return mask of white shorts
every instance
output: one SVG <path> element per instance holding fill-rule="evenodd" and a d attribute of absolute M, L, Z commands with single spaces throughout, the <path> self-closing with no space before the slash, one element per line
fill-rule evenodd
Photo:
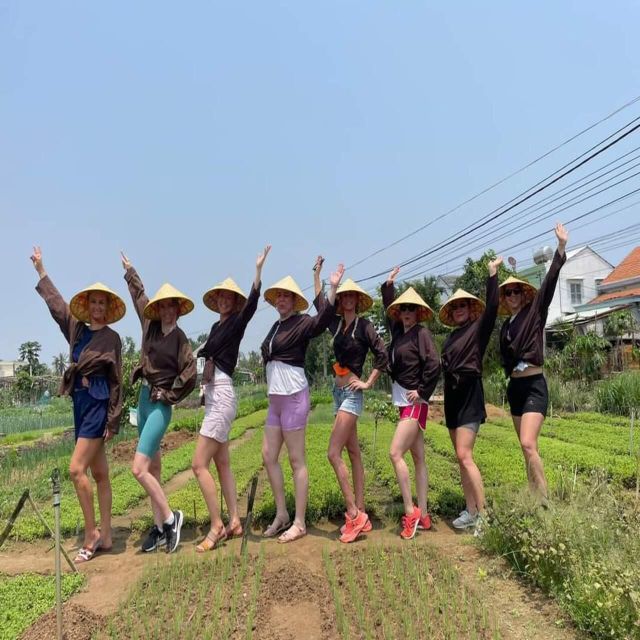
<path fill-rule="evenodd" d="M 227 442 L 233 421 L 236 417 L 237 407 L 237 400 L 233 386 L 230 381 L 220 381 L 204 385 L 205 403 L 205 414 L 200 431 L 201 435 L 213 439 L 221 443 Z"/>

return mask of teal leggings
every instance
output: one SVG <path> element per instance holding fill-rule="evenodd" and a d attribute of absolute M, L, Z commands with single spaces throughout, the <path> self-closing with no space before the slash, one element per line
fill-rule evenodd
<path fill-rule="evenodd" d="M 172 407 L 161 402 L 153 402 L 150 398 L 150 386 L 142 385 L 139 398 L 137 417 L 139 439 L 137 447 L 137 452 L 151 458 L 159 451 L 160 444 L 170 422 L 172 413 Z"/>

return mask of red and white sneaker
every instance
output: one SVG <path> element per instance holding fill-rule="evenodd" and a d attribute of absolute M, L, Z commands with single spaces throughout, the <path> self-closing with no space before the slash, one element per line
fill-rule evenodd
<path fill-rule="evenodd" d="M 404 515 L 401 520 L 402 524 L 402 530 L 400 533 L 401 538 L 408 540 L 413 539 L 416 533 L 421 516 L 420 509 L 416 506 L 414 506 L 412 515 Z"/>
<path fill-rule="evenodd" d="M 427 530 L 431 529 L 432 524 L 430 514 L 426 513 L 419 518 L 417 529 L 420 530 Z"/>

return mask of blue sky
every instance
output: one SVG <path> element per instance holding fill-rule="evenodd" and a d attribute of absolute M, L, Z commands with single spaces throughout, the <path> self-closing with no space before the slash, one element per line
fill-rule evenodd
<path fill-rule="evenodd" d="M 28 259 L 33 243 L 41 244 L 48 273 L 67 297 L 97 279 L 127 295 L 117 252 L 124 248 L 152 293 L 167 280 L 196 299 L 196 310 L 180 322 L 188 335 L 206 331 L 215 317 L 200 303 L 203 291 L 230 274 L 248 291 L 257 252 L 268 242 L 274 245 L 263 274 L 267 286 L 290 272 L 303 287 L 309 285 L 315 254 L 324 253 L 328 265 L 353 263 L 424 224 L 640 94 L 639 4 L 632 2 L 447 3 L 347 2 L 150 3 L 0 2 L 0 216 L 4 265 L 0 291 L 7 302 L 0 324 L 0 359 L 14 359 L 20 342 L 38 339 L 46 362 L 67 347 L 33 288 L 37 277 Z M 640 114 L 640 102 L 459 211 L 353 269 L 348 276 L 367 277 L 429 247 L 498 206 Z M 598 215 L 570 227 L 572 246 L 638 221 L 638 206 L 602 220 Z M 256 348 L 276 316 L 268 309 L 259 312 L 247 331 L 242 350 Z M 462 242 L 443 254 L 436 272 L 455 271 L 464 261 L 455 257 L 472 243 Z M 487 247 L 502 249 L 552 225 L 543 220 Z M 602 164 L 640 145 L 638 133 L 603 157 Z M 114 328 L 139 340 L 139 326 L 132 312 Z M 524 264 L 542 239 L 509 251 Z M 633 245 L 603 249 L 603 256 L 616 264 Z M 588 202 L 564 216 L 575 215 L 624 191 Z M 638 188 L 638 178 L 620 189 Z"/>

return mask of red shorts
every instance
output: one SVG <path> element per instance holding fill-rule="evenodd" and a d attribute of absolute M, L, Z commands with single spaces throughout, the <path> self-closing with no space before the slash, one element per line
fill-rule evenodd
<path fill-rule="evenodd" d="M 417 404 L 404 406 L 402 407 L 398 407 L 400 415 L 400 420 L 406 420 L 410 419 L 417 420 L 420 429 L 425 431 L 429 405 L 426 403 L 419 403 Z"/>

